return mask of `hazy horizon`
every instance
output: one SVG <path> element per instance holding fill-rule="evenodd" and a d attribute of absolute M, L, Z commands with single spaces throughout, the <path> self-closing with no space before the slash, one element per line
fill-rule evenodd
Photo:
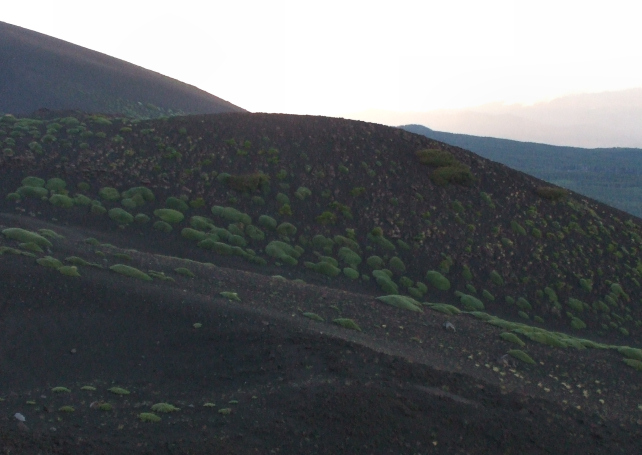
<path fill-rule="evenodd" d="M 246 1 L 205 4 L 191 0 L 182 1 L 179 7 L 148 1 L 129 2 L 114 0 L 109 8 L 76 0 L 32 1 L 29 9 L 16 2 L 4 6 L 1 20 L 118 58 L 195 86 L 250 111 L 318 115 L 353 118 L 370 116 L 385 124 L 418 123 L 439 130 L 579 146 L 642 146 L 638 129 L 640 104 L 631 99 L 584 122 L 573 121 L 591 111 L 580 102 L 577 107 L 559 106 L 553 101 L 642 88 L 642 31 L 637 25 L 636 7 L 630 2 L 614 0 L 608 8 L 577 1 L 543 1 L 533 5 L 504 0 L 439 2 L 430 0 L 397 2 L 394 6 L 376 6 L 364 1 L 325 1 L 322 6 L 285 0 L 273 2 Z M 601 131 L 594 130 L 598 118 L 602 123 Z M 392 117 L 413 119 L 393 123 Z"/>

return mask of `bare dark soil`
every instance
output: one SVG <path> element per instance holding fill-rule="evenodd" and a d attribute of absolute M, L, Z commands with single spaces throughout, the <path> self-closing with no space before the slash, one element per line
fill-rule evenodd
<path fill-rule="evenodd" d="M 440 453 L 637 453 L 640 442 L 640 425 L 626 408 L 642 400 L 630 368 L 610 366 L 608 354 L 592 352 L 586 357 L 551 351 L 541 366 L 503 365 L 496 360 L 504 351 L 487 333 L 498 330 L 472 318 L 457 317 L 455 334 L 442 330 L 443 314 L 430 312 L 419 318 L 401 310 L 382 306 L 371 297 L 314 285 L 294 285 L 268 277 L 217 266 L 189 264 L 197 278 L 176 277 L 176 282 L 150 284 L 98 269 L 82 268 L 82 279 L 73 279 L 36 264 L 32 258 L 4 254 L 0 259 L 0 359 L 1 363 L 0 446 L 4 454 L 97 454 L 316 453 L 411 454 Z M 67 239 L 56 241 L 56 251 L 66 255 L 87 253 L 88 246 L 81 241 L 93 232 L 59 227 L 36 219 L 3 215 L 0 224 L 30 228 L 53 228 Z M 363 333 L 311 321 L 299 315 L 295 307 L 324 314 L 334 306 L 340 307 L 345 316 L 361 315 Z M 168 271 L 186 261 L 142 252 L 135 254 L 132 265 Z M 140 422 L 139 414 L 159 402 L 172 403 L 181 411 L 161 415 L 161 422 Z M 568 372 L 569 390 L 548 376 Z M 600 381 L 607 405 L 595 401 L 595 381 Z M 218 294 L 223 290 L 238 292 L 241 302 L 229 301 Z M 114 407 L 110 412 L 91 408 L 94 402 L 108 402 Z M 114 385 L 132 393 L 122 396 L 107 392 Z M 421 335 L 422 343 L 408 342 L 409 334 Z M 553 389 L 546 394 L 536 383 L 543 381 Z M 18 411 L 27 418 L 23 425 L 12 416 Z M 139 251 L 153 250 L 153 240 L 139 247 Z M 52 387 L 67 387 L 71 392 L 53 393 Z M 59 412 L 60 406 L 73 406 L 74 413 Z M 590 392 L 590 398 L 583 397 L 580 385 Z M 107 239 L 118 246 L 118 236 Z M 217 412 L 229 407 L 230 415 Z M 81 390 L 89 385 L 97 390 Z"/>

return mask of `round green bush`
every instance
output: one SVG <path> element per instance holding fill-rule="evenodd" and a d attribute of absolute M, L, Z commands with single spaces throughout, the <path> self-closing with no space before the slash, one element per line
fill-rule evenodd
<path fill-rule="evenodd" d="M 310 190 L 306 187 L 300 186 L 295 192 L 295 197 L 300 200 L 304 200 L 312 194 L 311 190 Z"/>
<path fill-rule="evenodd" d="M 500 274 L 497 271 L 493 270 L 490 274 L 490 279 L 495 285 L 500 286 L 504 284 L 504 281 Z"/>
<path fill-rule="evenodd" d="M 206 231 L 212 229 L 214 225 L 212 220 L 206 217 L 198 216 L 192 216 L 190 219 L 190 225 L 194 228 L 199 230 Z"/>
<path fill-rule="evenodd" d="M 38 177 L 31 176 L 27 176 L 29 177 L 25 177 L 21 182 L 21 185 L 25 186 L 34 187 L 44 187 L 45 185 L 45 180 Z"/>
<path fill-rule="evenodd" d="M 381 257 L 374 255 L 376 256 L 371 256 L 367 258 L 366 263 L 371 269 L 378 270 L 382 268 L 384 263 L 383 259 Z"/>
<path fill-rule="evenodd" d="M 37 198 L 39 199 L 46 198 L 49 194 L 48 190 L 42 187 L 30 186 L 22 186 L 15 191 L 20 195 L 21 198 Z"/>
<path fill-rule="evenodd" d="M 426 273 L 426 278 L 429 283 L 439 290 L 445 291 L 450 289 L 451 285 L 449 280 L 440 273 L 436 271 L 432 270 Z"/>
<path fill-rule="evenodd" d="M 61 179 L 56 177 L 57 178 L 52 178 L 48 180 L 45 186 L 45 188 L 51 191 L 58 192 L 65 189 L 66 187 L 66 183 L 65 181 Z"/>
<path fill-rule="evenodd" d="M 397 284 L 393 282 L 388 274 L 381 270 L 375 270 L 371 273 L 375 278 L 380 288 L 384 293 L 388 295 L 399 294 L 398 288 Z"/>
<path fill-rule="evenodd" d="M 292 237 L 296 234 L 297 230 L 295 226 L 288 222 L 284 222 L 277 226 L 276 230 L 279 235 L 288 237 Z"/>
<path fill-rule="evenodd" d="M 112 187 L 104 187 L 99 190 L 99 196 L 103 199 L 109 201 L 118 201 L 121 197 L 121 196 L 118 190 Z"/>
<path fill-rule="evenodd" d="M 258 220 L 259 225 L 267 229 L 274 230 L 276 229 L 277 225 L 277 221 L 273 218 L 267 215 L 261 215 Z"/>
<path fill-rule="evenodd" d="M 54 194 L 49 200 L 51 204 L 57 207 L 64 208 L 71 208 L 75 205 L 73 199 L 65 195 L 58 194 Z"/>
<path fill-rule="evenodd" d="M 344 268 L 343 269 L 343 274 L 347 277 L 352 280 L 354 280 L 358 279 L 360 275 L 358 271 L 352 268 L 348 267 Z"/>
<path fill-rule="evenodd" d="M 134 220 L 136 223 L 143 224 L 147 223 L 150 221 L 150 217 L 148 215 L 141 213 L 137 213 L 139 214 L 135 215 Z"/>
<path fill-rule="evenodd" d="M 233 246 L 244 247 L 247 245 L 247 241 L 242 236 L 238 235 L 231 235 L 228 239 L 229 244 Z"/>
<path fill-rule="evenodd" d="M 266 246 L 265 250 L 268 255 L 276 259 L 289 265 L 295 265 L 299 262 L 296 260 L 300 257 L 301 253 L 297 249 L 286 243 L 279 241 L 272 241 Z"/>
<path fill-rule="evenodd" d="M 136 208 L 139 206 L 138 205 L 134 199 L 130 198 L 125 198 L 121 200 L 121 205 L 122 205 L 126 208 L 131 210 Z"/>
<path fill-rule="evenodd" d="M 403 262 L 399 257 L 395 256 L 393 256 L 389 261 L 389 265 L 390 269 L 396 273 L 400 274 L 405 272 L 406 270 L 405 264 Z"/>
<path fill-rule="evenodd" d="M 7 200 L 12 201 L 20 201 L 21 199 L 20 195 L 18 193 L 12 192 L 14 193 L 9 193 L 6 197 Z"/>
<path fill-rule="evenodd" d="M 277 203 L 281 206 L 288 204 L 290 204 L 290 200 L 288 196 L 283 193 L 278 193 L 276 197 Z"/>
<path fill-rule="evenodd" d="M 167 208 L 175 210 L 183 213 L 187 211 L 189 208 L 188 204 L 186 203 L 182 200 L 178 198 L 171 196 L 173 197 L 168 197 L 165 204 Z"/>
<path fill-rule="evenodd" d="M 146 281 L 152 281 L 152 278 L 148 275 L 140 270 L 136 268 L 121 264 L 117 264 L 110 267 L 110 270 L 123 275 L 134 278 Z"/>
<path fill-rule="evenodd" d="M 90 213 L 91 213 L 95 215 L 102 215 L 106 213 L 107 209 L 101 205 L 100 204 L 92 203 L 90 209 Z"/>
<path fill-rule="evenodd" d="M 165 221 L 159 220 L 154 223 L 153 226 L 154 229 L 164 233 L 170 233 L 173 229 L 171 225 Z"/>
<path fill-rule="evenodd" d="M 201 231 L 190 228 L 184 228 L 181 232 L 182 237 L 192 241 L 202 241 L 211 236 Z M 218 241 L 218 237 L 217 239 L 214 241 Z"/>
<path fill-rule="evenodd" d="M 261 241 L 265 239 L 265 235 L 263 231 L 257 227 L 253 225 L 247 225 L 245 229 L 245 233 L 251 239 L 255 241 Z"/>
<path fill-rule="evenodd" d="M 108 211 L 108 216 L 119 224 L 124 225 L 132 223 L 134 221 L 134 217 L 128 212 L 120 208 L 113 208 Z M 93 205 L 92 208 L 93 210 Z"/>
<path fill-rule="evenodd" d="M 361 264 L 362 260 L 360 256 L 351 249 L 347 247 L 341 247 L 338 252 L 338 257 L 352 268 L 356 269 Z"/>
<path fill-rule="evenodd" d="M 127 190 L 122 193 L 122 197 L 132 199 L 137 202 L 138 205 L 144 205 L 141 203 L 154 201 L 155 197 L 152 191 L 148 188 L 143 186 L 133 187 Z M 135 197 L 138 196 L 139 198 Z"/>
<path fill-rule="evenodd" d="M 184 217 L 183 213 L 179 211 L 172 209 L 158 209 L 154 211 L 154 215 L 159 218 L 163 221 L 167 223 L 175 224 L 183 221 Z"/>
<path fill-rule="evenodd" d="M 89 206 L 92 202 L 92 200 L 88 197 L 82 194 L 76 194 L 73 199 L 75 205 L 80 206 L 85 206 L 85 207 Z"/>
<path fill-rule="evenodd" d="M 471 295 L 467 294 L 459 293 L 460 301 L 464 307 L 468 311 L 480 311 L 485 308 L 483 303 L 477 298 Z"/>
<path fill-rule="evenodd" d="M 41 247 L 46 248 L 52 247 L 53 245 L 49 240 L 42 236 L 38 234 L 24 229 L 18 228 L 9 228 L 2 230 L 2 234 L 9 239 L 16 240 L 20 242 L 27 243 L 31 242 L 36 244 Z"/>

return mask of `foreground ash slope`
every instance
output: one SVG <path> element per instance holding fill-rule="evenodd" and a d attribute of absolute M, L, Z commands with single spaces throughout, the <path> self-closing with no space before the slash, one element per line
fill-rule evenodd
<path fill-rule="evenodd" d="M 424 453 L 435 447 L 450 453 L 485 453 L 514 451 L 583 453 L 595 449 L 630 454 L 639 435 L 640 313 L 640 221 L 589 199 L 544 188 L 545 183 L 462 150 L 393 128 L 330 118 L 258 114 L 226 114 L 145 121 L 99 116 L 63 117 L 46 121 L 3 117 L 0 123 L 1 161 L 0 273 L 3 299 L 0 353 L 7 367 L 0 405 L 7 415 L 27 412 L 29 431 L 22 435 L 8 419 L 0 428 L 15 448 L 69 444 L 68 453 L 123 451 L 222 450 L 235 454 L 282 447 L 285 453 Z M 142 423 L 139 416 L 160 401 L 182 408 L 156 423 Z M 415 298 L 390 305 L 373 297 L 394 293 Z M 109 403 L 116 412 L 96 412 L 89 403 Z M 115 385 L 128 389 L 132 396 L 117 396 L 108 390 Z M 69 395 L 50 392 L 57 385 L 70 389 Z M 446 321 L 455 325 L 456 332 L 444 330 Z M 64 405 L 74 407 L 73 414 L 58 410 Z"/>
<path fill-rule="evenodd" d="M 202 113 L 243 112 L 241 108 L 197 88 L 154 72 L 97 52 L 23 28 L 0 22 L 0 83 L 0 113 L 29 114 L 39 109 L 121 113 L 141 117 L 158 117 L 172 113 Z"/>

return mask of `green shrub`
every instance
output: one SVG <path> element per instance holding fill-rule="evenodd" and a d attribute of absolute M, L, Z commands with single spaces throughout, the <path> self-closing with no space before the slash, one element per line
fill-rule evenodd
<path fill-rule="evenodd" d="M 389 295 L 394 295 L 399 294 L 398 285 L 392 281 L 389 275 L 382 270 L 373 270 L 372 274 L 381 290 L 385 293 Z"/>
<path fill-rule="evenodd" d="M 528 364 L 535 364 L 535 362 L 528 354 L 523 351 L 519 350 L 509 350 L 508 354 L 517 359 Z"/>
<path fill-rule="evenodd" d="M 426 305 L 431 309 L 445 314 L 452 315 L 457 315 L 461 313 L 460 309 L 452 305 L 439 303 L 427 303 Z"/>
<path fill-rule="evenodd" d="M 212 220 L 206 217 L 198 216 L 191 216 L 190 223 L 191 227 L 200 230 L 204 231 L 212 229 L 214 226 Z"/>
<path fill-rule="evenodd" d="M 462 277 L 467 281 L 472 281 L 473 277 L 472 273 L 469 267 L 470 266 L 464 265 L 463 268 L 462 273 Z"/>
<path fill-rule="evenodd" d="M 232 175 L 226 180 L 229 187 L 234 190 L 245 193 L 252 193 L 260 189 L 269 184 L 270 178 L 269 176 L 260 172 L 253 172 L 255 173 L 246 174 Z"/>
<path fill-rule="evenodd" d="M 517 312 L 519 313 L 518 314 L 521 318 L 526 319 L 530 319 L 529 315 L 525 312 L 521 310 Z"/>
<path fill-rule="evenodd" d="M 352 280 L 354 280 L 358 279 L 360 275 L 358 271 L 350 267 L 347 267 L 343 268 L 343 274 L 347 277 Z"/>
<path fill-rule="evenodd" d="M 525 342 L 521 340 L 518 336 L 512 333 L 508 332 L 500 333 L 500 337 L 506 341 L 516 344 L 517 344 L 521 347 L 523 347 L 527 344 Z"/>
<path fill-rule="evenodd" d="M 129 198 L 125 198 L 121 200 L 121 205 L 122 205 L 126 208 L 132 210 L 130 209 L 135 209 L 137 206 L 137 204 L 133 199 Z"/>
<path fill-rule="evenodd" d="M 490 279 L 495 285 L 500 286 L 504 284 L 504 281 L 500 274 L 497 271 L 493 270 L 490 274 Z"/>
<path fill-rule="evenodd" d="M 297 259 L 299 258 L 301 254 L 300 251 L 288 244 L 280 241 L 272 241 L 265 247 L 265 251 L 269 256 L 289 265 L 297 265 L 298 263 Z"/>
<path fill-rule="evenodd" d="M 585 323 L 580 319 L 576 317 L 572 317 L 571 322 L 571 327 L 574 329 L 578 330 L 583 329 L 587 327 Z"/>
<path fill-rule="evenodd" d="M 216 216 L 222 217 L 229 222 L 233 222 L 236 223 L 240 222 L 246 225 L 253 223 L 250 216 L 237 210 L 232 207 L 213 206 L 211 209 L 212 213 Z"/>
<path fill-rule="evenodd" d="M 521 235 L 526 235 L 526 231 L 523 226 L 520 225 L 517 221 L 513 220 L 511 222 L 511 228 L 513 231 L 514 232 Z"/>
<path fill-rule="evenodd" d="M 162 421 L 160 417 L 153 413 L 145 412 L 138 414 L 139 419 L 143 422 L 157 422 Z"/>
<path fill-rule="evenodd" d="M 43 253 L 44 251 L 40 246 L 32 242 L 29 242 L 25 243 L 21 243 L 19 244 L 19 248 L 27 250 L 36 253 Z"/>
<path fill-rule="evenodd" d="M 47 189 L 41 187 L 29 186 L 20 186 L 15 192 L 22 198 L 36 198 L 41 199 L 47 197 L 49 193 Z"/>
<path fill-rule="evenodd" d="M 362 330 L 354 320 L 346 318 L 337 318 L 333 320 L 333 322 L 345 328 L 353 330 L 362 331 Z"/>
<path fill-rule="evenodd" d="M 113 208 L 108 211 L 109 217 L 116 222 L 121 225 L 126 225 L 131 223 L 134 221 L 134 217 L 128 212 L 120 208 Z"/>
<path fill-rule="evenodd" d="M 189 209 L 189 205 L 184 201 L 175 197 L 171 196 L 166 199 L 165 204 L 168 209 L 180 212 L 181 213 L 185 213 Z"/>
<path fill-rule="evenodd" d="M 58 192 L 64 190 L 66 187 L 66 183 L 65 181 L 61 179 L 56 177 L 57 178 L 52 178 L 48 180 L 45 186 L 45 188 L 49 190 L 54 192 Z"/>
<path fill-rule="evenodd" d="M 279 235 L 288 237 L 292 237 L 296 234 L 297 230 L 295 226 L 288 222 L 284 222 L 277 226 L 276 230 Z"/>
<path fill-rule="evenodd" d="M 532 305 L 525 298 L 521 297 L 520 297 L 515 302 L 517 306 L 521 309 L 525 311 L 529 311 L 532 310 Z"/>
<path fill-rule="evenodd" d="M 352 268 L 356 269 L 361 264 L 362 260 L 360 256 L 351 249 L 347 247 L 341 247 L 338 252 L 338 257 Z"/>
<path fill-rule="evenodd" d="M 341 269 L 340 269 L 334 264 L 328 261 L 321 261 L 318 263 L 306 262 L 304 263 L 305 267 L 315 271 L 318 273 L 326 275 L 326 276 L 335 277 L 341 273 Z"/>
<path fill-rule="evenodd" d="M 460 301 L 464 307 L 468 311 L 480 311 L 485 308 L 483 303 L 477 298 L 471 295 L 467 294 L 459 293 Z"/>
<path fill-rule="evenodd" d="M 328 211 L 324 211 L 323 213 L 315 218 L 316 222 L 322 225 L 328 225 L 332 224 L 333 225 L 337 222 L 337 218 L 336 214 L 333 213 Z"/>
<path fill-rule="evenodd" d="M 249 238 L 255 241 L 262 241 L 265 239 L 265 235 L 263 231 L 257 227 L 253 225 L 247 225 L 245 229 L 245 234 L 247 234 Z"/>
<path fill-rule="evenodd" d="M 74 277 L 78 277 L 82 276 L 80 275 L 76 266 L 62 266 L 58 268 L 59 272 L 64 275 Z"/>
<path fill-rule="evenodd" d="M 90 207 L 90 213 L 94 214 L 95 215 L 102 215 L 106 213 L 107 209 L 98 203 L 96 203 L 92 201 L 92 203 Z"/>
<path fill-rule="evenodd" d="M 382 258 L 378 256 L 371 256 L 367 258 L 366 262 L 368 266 L 372 269 L 377 270 L 379 270 L 383 268 L 384 262 Z"/>
<path fill-rule="evenodd" d="M 146 281 L 152 281 L 152 278 L 147 274 L 136 268 L 121 264 L 117 264 L 110 267 L 112 271 L 129 277 L 138 279 Z"/>
<path fill-rule="evenodd" d="M 406 270 L 405 264 L 403 262 L 399 257 L 395 256 L 393 256 L 389 261 L 389 266 L 392 271 L 396 273 L 401 274 L 405 272 Z"/>
<path fill-rule="evenodd" d="M 21 198 L 20 194 L 13 192 L 8 194 L 7 193 L 6 199 L 10 201 L 16 202 L 21 200 Z"/>
<path fill-rule="evenodd" d="M 150 221 L 150 217 L 148 215 L 141 213 L 139 213 L 135 215 L 134 220 L 136 223 L 143 224 L 147 223 Z"/>
<path fill-rule="evenodd" d="M 48 248 L 53 247 L 53 244 L 46 238 L 36 233 L 26 230 L 19 228 L 7 228 L 2 230 L 2 234 L 6 237 L 10 239 L 18 241 L 24 243 L 29 243 L 31 242 L 39 246 L 44 248 Z"/>
<path fill-rule="evenodd" d="M 276 230 L 277 226 L 277 221 L 273 218 L 267 215 L 261 215 L 258 220 L 259 225 L 267 229 L 272 230 Z"/>
<path fill-rule="evenodd" d="M 38 177 L 30 176 L 24 178 L 21 182 L 22 187 L 23 186 L 34 187 L 39 187 L 44 188 L 45 184 L 45 180 Z"/>
<path fill-rule="evenodd" d="M 415 300 L 409 297 L 398 295 L 388 295 L 375 298 L 382 302 L 395 307 L 408 310 L 415 312 L 424 312 L 421 308 L 421 304 Z"/>
<path fill-rule="evenodd" d="M 361 250 L 359 244 L 354 240 L 341 235 L 335 235 L 333 239 L 334 243 L 339 246 L 348 248 L 358 254 Z"/>
<path fill-rule="evenodd" d="M 443 167 L 456 165 L 460 162 L 449 152 L 436 149 L 424 149 L 416 152 L 416 156 L 418 157 L 420 163 L 426 165 L 433 167 Z"/>
<path fill-rule="evenodd" d="M 405 288 L 408 288 L 413 286 L 413 280 L 405 276 L 403 276 L 399 278 L 399 285 L 400 285 Z"/>
<path fill-rule="evenodd" d="M 184 214 L 179 211 L 172 209 L 158 209 L 154 211 L 154 215 L 159 218 L 164 222 L 174 224 L 181 222 L 184 218 Z"/>
<path fill-rule="evenodd" d="M 488 301 L 494 301 L 495 299 L 493 295 L 488 291 L 485 288 L 482 293 L 483 298 L 487 300 Z"/>
<path fill-rule="evenodd" d="M 154 229 L 167 234 L 170 233 L 173 229 L 171 225 L 165 221 L 159 220 L 154 223 L 153 226 Z"/>
<path fill-rule="evenodd" d="M 60 262 L 60 261 L 53 257 L 49 256 L 45 256 L 45 257 L 37 259 L 36 262 L 40 265 L 46 267 L 57 269 L 58 269 L 64 265 Z"/>
<path fill-rule="evenodd" d="M 541 186 L 535 189 L 536 194 L 545 199 L 555 201 L 560 200 L 568 196 L 568 191 L 565 189 L 557 187 Z"/>
<path fill-rule="evenodd" d="M 583 302 L 577 299 L 573 298 L 569 298 L 568 300 L 568 304 L 571 308 L 577 312 L 583 312 L 585 308 L 586 304 Z"/>
<path fill-rule="evenodd" d="M 65 195 L 59 194 L 54 194 L 49 198 L 49 202 L 53 205 L 60 208 L 71 208 L 75 206 L 73 199 Z"/>
<path fill-rule="evenodd" d="M 137 203 L 137 206 L 140 206 L 144 204 L 144 202 L 150 202 L 155 200 L 155 196 L 151 190 L 143 186 L 133 187 L 127 190 L 122 193 L 122 197 L 127 199 L 131 199 Z"/>
<path fill-rule="evenodd" d="M 298 188 L 295 192 L 295 197 L 300 200 L 304 200 L 312 194 L 311 190 L 306 187 L 302 187 L 304 186 Z"/>
<path fill-rule="evenodd" d="M 109 201 L 116 201 L 120 200 L 121 196 L 117 189 L 116 189 L 112 187 L 104 187 L 99 190 L 99 196 L 103 199 Z"/>
<path fill-rule="evenodd" d="M 450 289 L 451 285 L 449 280 L 439 272 L 432 270 L 426 273 L 426 278 L 429 283 L 439 290 L 445 291 Z"/>
<path fill-rule="evenodd" d="M 462 185 L 469 185 L 474 182 L 474 177 L 469 167 L 462 164 L 452 166 L 440 167 L 436 169 L 431 173 L 430 177 L 433 182 L 434 183 L 439 186 L 445 186 L 450 183 Z"/>
<path fill-rule="evenodd" d="M 313 246 L 318 249 L 322 249 L 327 254 L 331 254 L 332 251 L 335 244 L 335 242 L 331 239 L 319 234 L 314 236 L 312 240 Z"/>
<path fill-rule="evenodd" d="M 617 346 L 617 351 L 622 355 L 627 358 L 632 359 L 639 361 L 642 361 L 642 349 L 634 348 L 632 348 L 628 346 L 619 346 L 618 348 Z"/>
<path fill-rule="evenodd" d="M 175 407 L 175 406 L 168 403 L 157 403 L 153 405 L 152 405 L 151 409 L 155 412 L 168 413 L 173 412 L 180 411 L 180 408 Z"/>

